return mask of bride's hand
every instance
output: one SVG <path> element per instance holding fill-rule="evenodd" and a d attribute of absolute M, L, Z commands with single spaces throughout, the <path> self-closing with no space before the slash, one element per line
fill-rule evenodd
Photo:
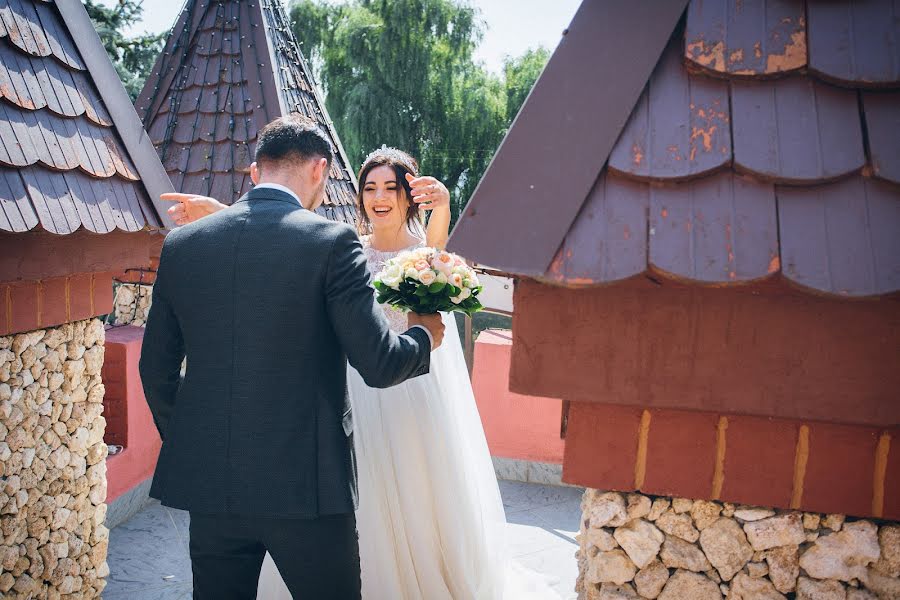
<path fill-rule="evenodd" d="M 210 197 L 176 192 L 164 193 L 159 196 L 161 200 L 166 201 L 177 202 L 174 206 L 170 207 L 167 211 L 177 225 L 184 225 L 198 220 L 228 207 L 227 206 Z"/>
<path fill-rule="evenodd" d="M 420 208 L 427 210 L 433 210 L 443 208 L 449 209 L 450 203 L 450 195 L 448 190 L 444 184 L 436 178 L 427 176 L 417 178 L 407 173 L 406 178 L 410 186 L 414 203 L 418 204 Z"/>

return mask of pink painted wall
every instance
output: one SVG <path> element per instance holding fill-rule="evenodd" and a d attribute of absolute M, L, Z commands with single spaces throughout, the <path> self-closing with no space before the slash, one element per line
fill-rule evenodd
<path fill-rule="evenodd" d="M 473 385 L 476 401 L 482 421 L 490 451 L 493 456 L 523 460 L 563 464 L 564 440 L 560 439 L 561 400 L 551 398 L 528 396 L 510 392 L 508 388 L 512 343 L 512 333 L 507 330 L 486 330 L 481 333 L 475 343 L 475 355 L 473 373 Z"/>
<path fill-rule="evenodd" d="M 500 457 L 539 462 L 562 464 L 564 443 L 559 437 L 561 400 L 521 395 L 508 391 L 512 336 L 509 330 L 488 330 L 481 333 L 475 344 L 475 361 L 473 373 L 473 388 L 491 454 Z M 108 502 L 112 501 L 153 475 L 161 443 L 144 396 L 138 371 L 138 366 L 143 336 L 143 328 L 125 326 L 107 330 L 105 360 L 102 375 L 106 389 L 104 415 L 107 420 L 107 443 L 125 444 L 125 450 L 107 459 Z"/>
<path fill-rule="evenodd" d="M 138 368 L 144 330 L 138 327 L 125 326 L 106 330 L 105 357 L 102 376 L 106 390 L 104 401 L 104 415 L 107 420 L 107 443 L 125 445 L 125 450 L 107 459 L 108 502 L 112 501 L 153 475 L 161 443 L 142 389 Z"/>

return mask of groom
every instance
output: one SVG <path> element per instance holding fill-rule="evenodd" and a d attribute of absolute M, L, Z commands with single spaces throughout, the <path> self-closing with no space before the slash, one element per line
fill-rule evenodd
<path fill-rule="evenodd" d="M 312 212 L 324 200 L 324 189 L 333 156 L 330 143 L 312 120 L 293 115 L 273 121 L 260 132 L 251 177 L 256 187 L 230 208 L 169 233 L 164 244 L 143 343 L 140 371 L 146 397 L 163 442 L 150 494 L 165 505 L 190 511 L 190 546 L 195 599 L 254 599 L 263 557 L 268 550 L 294 598 L 349 599 L 360 598 L 359 556 L 355 522 L 356 478 L 352 444 L 352 422 L 346 388 L 347 359 L 371 387 L 388 387 L 428 372 L 430 352 L 443 341 L 441 317 L 409 315 L 411 329 L 401 336 L 393 333 L 375 300 L 364 255 L 355 232 L 348 226 L 323 219 Z"/>

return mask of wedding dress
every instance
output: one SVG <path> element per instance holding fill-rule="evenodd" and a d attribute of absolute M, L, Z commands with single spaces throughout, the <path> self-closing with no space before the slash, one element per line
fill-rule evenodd
<path fill-rule="evenodd" d="M 502 503 L 453 315 L 444 315 L 445 335 L 442 345 L 432 353 L 430 373 L 387 389 L 369 388 L 354 369 L 348 366 L 348 385 L 354 420 L 354 439 L 359 475 L 359 508 L 357 512 L 363 600 L 518 600 L 558 598 L 546 585 L 506 559 L 504 536 L 506 524 Z M 259 600 L 288 600 L 292 598 L 268 554 L 260 577 Z M 386 261 L 400 252 L 379 252 L 363 241 L 371 272 L 378 272 Z M 386 305 L 384 310 L 394 332 L 407 330 L 407 315 Z"/>

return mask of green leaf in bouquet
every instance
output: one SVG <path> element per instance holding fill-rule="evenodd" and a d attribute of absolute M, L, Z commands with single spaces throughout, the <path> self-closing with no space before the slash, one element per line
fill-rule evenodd
<path fill-rule="evenodd" d="M 442 282 L 434 282 L 428 287 L 428 291 L 432 294 L 438 294 L 446 288 L 447 284 Z"/>
<path fill-rule="evenodd" d="M 416 296 L 420 297 L 424 297 L 428 295 L 429 291 L 429 290 L 428 286 L 420 285 L 420 286 L 416 288 L 415 293 Z"/>

